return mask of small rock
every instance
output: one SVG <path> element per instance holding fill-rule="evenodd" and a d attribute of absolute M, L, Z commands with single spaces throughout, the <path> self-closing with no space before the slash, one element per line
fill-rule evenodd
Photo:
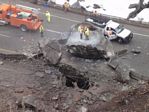
<path fill-rule="evenodd" d="M 69 108 L 69 105 L 65 103 L 63 105 L 63 109 L 65 110 Z"/>
<path fill-rule="evenodd" d="M 55 109 L 58 109 L 59 107 L 58 103 L 57 105 L 56 103 L 54 106 Z"/>
<path fill-rule="evenodd" d="M 23 93 L 24 91 L 24 89 L 22 88 L 16 88 L 15 91 L 15 93 Z"/>
<path fill-rule="evenodd" d="M 58 100 L 59 96 L 60 95 L 55 95 L 57 96 L 52 97 L 52 100 Z"/>
<path fill-rule="evenodd" d="M 108 65 L 110 67 L 115 70 L 118 66 L 119 65 L 119 61 L 117 60 L 113 60 L 109 62 Z"/>
<path fill-rule="evenodd" d="M 3 65 L 3 63 L 4 62 L 0 61 L 0 65 Z"/>
<path fill-rule="evenodd" d="M 85 99 L 83 99 L 84 104 L 85 103 L 87 103 L 89 102 Z"/>
<path fill-rule="evenodd" d="M 51 70 L 45 70 L 46 75 L 47 74 L 51 74 L 52 73 Z"/>
<path fill-rule="evenodd" d="M 35 75 L 41 78 L 43 78 L 45 74 L 41 72 L 36 72 Z"/>
<path fill-rule="evenodd" d="M 59 83 L 60 82 L 56 79 L 52 82 L 52 86 L 55 86 L 53 85 L 57 86 Z"/>
<path fill-rule="evenodd" d="M 107 100 L 105 96 L 101 96 L 100 99 L 101 100 L 106 102 Z"/>
<path fill-rule="evenodd" d="M 52 87 L 56 88 L 58 86 L 56 85 L 52 85 Z"/>
<path fill-rule="evenodd" d="M 28 96 L 23 96 L 22 101 L 22 107 L 23 105 L 27 108 L 26 109 L 36 110 L 37 108 L 35 104 L 35 97 L 31 95 L 26 95 Z"/>
<path fill-rule="evenodd" d="M 17 108 L 19 108 L 17 109 L 22 108 L 22 103 L 21 99 L 18 99 L 16 102 Z"/>
<path fill-rule="evenodd" d="M 147 83 L 143 80 L 139 80 L 139 84 L 144 84 Z"/>
<path fill-rule="evenodd" d="M 81 94 L 79 92 L 75 92 L 77 93 L 74 93 L 73 97 L 73 101 L 77 102 L 78 101 L 81 99 Z"/>
<path fill-rule="evenodd" d="M 113 98 L 113 94 L 112 94 L 108 92 L 106 93 L 105 93 L 100 96 L 100 100 L 107 102 L 111 100 Z"/>
<path fill-rule="evenodd" d="M 123 49 L 121 50 L 116 52 L 117 55 L 120 56 L 126 54 L 128 50 L 127 49 Z"/>
<path fill-rule="evenodd" d="M 123 86 L 121 90 L 124 91 L 128 90 L 130 88 L 127 86 Z"/>
<path fill-rule="evenodd" d="M 85 62 L 90 63 L 92 62 L 92 60 L 86 59 L 85 58 Z"/>
<path fill-rule="evenodd" d="M 89 99 L 88 104 L 92 105 L 94 102 L 90 100 Z"/>
<path fill-rule="evenodd" d="M 85 107 L 83 105 L 80 109 L 80 112 L 87 112 L 89 110 Z"/>
<path fill-rule="evenodd" d="M 32 110 L 27 110 L 24 112 L 35 112 Z"/>
<path fill-rule="evenodd" d="M 21 41 L 24 37 L 20 37 Z"/>
<path fill-rule="evenodd" d="M 85 91 L 84 90 L 83 95 L 89 98 L 91 98 L 91 94 L 89 92 Z"/>
<path fill-rule="evenodd" d="M 83 92 L 85 91 L 82 89 L 77 90 L 82 93 Z"/>
<path fill-rule="evenodd" d="M 137 49 L 132 49 L 131 52 L 136 54 L 140 54 L 141 52 L 141 50 Z"/>

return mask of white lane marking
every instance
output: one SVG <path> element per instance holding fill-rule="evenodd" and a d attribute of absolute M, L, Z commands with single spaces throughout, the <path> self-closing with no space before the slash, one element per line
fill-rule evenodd
<path fill-rule="evenodd" d="M 144 36 L 145 37 L 149 37 L 149 35 L 142 34 L 138 33 L 133 33 L 136 35 Z"/>
<path fill-rule="evenodd" d="M 9 53 L 17 53 L 17 52 L 12 50 L 0 48 L 0 52 L 1 51 Z"/>
<path fill-rule="evenodd" d="M 52 33 L 61 34 L 63 33 L 61 32 L 50 29 L 47 29 L 45 30 Z M 133 33 L 133 34 L 142 36 L 147 37 L 149 37 L 149 35 L 146 35 L 138 33 Z"/>
<path fill-rule="evenodd" d="M 11 37 L 3 34 L 0 34 L 0 36 L 6 37 L 9 38 Z"/>
<path fill-rule="evenodd" d="M 61 34 L 62 32 L 57 31 L 49 29 L 47 29 L 45 30 L 53 33 Z"/>
<path fill-rule="evenodd" d="M 51 16 L 65 20 L 74 22 L 78 23 L 82 21 L 79 21 L 75 20 L 62 17 L 53 15 L 51 15 Z"/>
<path fill-rule="evenodd" d="M 75 20 L 62 17 L 61 16 L 51 15 L 52 16 L 56 18 L 57 18 L 69 21 L 76 22 L 76 23 L 80 23 L 82 21 L 79 21 Z M 40 12 L 41 14 L 45 14 L 46 13 Z"/>

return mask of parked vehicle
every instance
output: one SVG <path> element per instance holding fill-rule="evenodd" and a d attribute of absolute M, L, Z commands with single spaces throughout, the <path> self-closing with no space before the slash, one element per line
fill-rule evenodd
<path fill-rule="evenodd" d="M 106 24 L 109 20 L 110 19 L 103 18 L 99 16 L 97 17 L 92 17 L 94 16 L 91 17 L 86 19 L 86 20 L 84 21 L 89 22 L 101 28 L 105 28 Z"/>
<path fill-rule="evenodd" d="M 111 40 L 116 40 L 120 43 L 128 43 L 132 40 L 133 36 L 133 34 L 130 30 L 126 29 L 123 25 L 121 25 L 118 23 L 111 20 L 106 23 L 106 27 L 104 29 L 104 35 L 108 37 L 110 41 Z M 107 34 L 107 32 L 110 27 L 112 31 L 112 35 L 109 37 Z"/>
<path fill-rule="evenodd" d="M 37 30 L 40 26 L 42 22 L 41 21 L 36 13 L 34 13 L 35 9 L 35 8 L 28 7 L 26 6 L 19 5 L 17 6 L 16 4 L 16 6 L 8 4 L 1 4 L 0 7 L 0 22 L 3 23 L 9 24 L 13 26 L 19 27 L 22 31 L 33 30 Z"/>
<path fill-rule="evenodd" d="M 120 43 L 128 43 L 132 40 L 133 36 L 133 34 L 130 30 L 126 29 L 123 25 L 121 25 L 118 23 L 111 20 L 100 17 L 92 17 L 88 18 L 84 21 L 89 22 L 101 28 L 103 28 L 104 36 L 108 37 L 110 41 L 111 40 L 115 40 L 119 42 Z M 108 33 L 107 34 L 109 27 L 112 31 L 112 35 L 109 36 Z"/>

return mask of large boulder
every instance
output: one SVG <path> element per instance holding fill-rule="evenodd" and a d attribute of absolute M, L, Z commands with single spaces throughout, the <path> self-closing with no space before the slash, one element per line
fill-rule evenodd
<path fill-rule="evenodd" d="M 72 26 L 70 31 L 70 35 L 68 35 L 68 39 L 66 44 L 67 48 L 67 51 L 73 55 L 79 57 L 89 59 L 93 59 L 108 58 L 114 55 L 114 53 L 112 45 L 107 39 L 103 36 L 102 31 L 103 30 L 99 29 L 93 25 L 88 23 L 79 23 L 81 24 L 74 25 Z M 81 40 L 80 36 L 80 32 L 78 31 L 78 27 L 81 25 L 85 27 L 88 27 L 90 31 L 89 39 L 87 40 L 84 34 L 83 33 L 83 37 Z"/>
<path fill-rule="evenodd" d="M 47 59 L 50 63 L 51 64 L 56 65 L 57 63 L 58 65 L 61 59 L 62 54 L 61 51 L 61 45 L 57 42 L 59 41 L 54 40 L 56 41 L 52 40 L 54 41 L 48 41 L 50 42 L 46 44 L 42 49 L 43 54 L 46 60 Z"/>

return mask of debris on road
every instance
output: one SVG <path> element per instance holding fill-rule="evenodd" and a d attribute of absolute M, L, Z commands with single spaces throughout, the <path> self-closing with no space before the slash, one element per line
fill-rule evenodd
<path fill-rule="evenodd" d="M 53 42 L 50 42 L 43 47 L 42 50 L 43 54 L 46 60 L 47 59 L 50 63 L 51 64 L 56 65 L 57 63 L 58 65 L 61 60 L 62 55 L 61 48 L 60 44 L 56 41 L 51 41 Z"/>
<path fill-rule="evenodd" d="M 132 69 L 130 71 L 130 77 L 133 79 L 140 81 L 141 80 L 148 81 L 149 79 L 149 78 L 142 75 L 136 72 L 136 70 Z"/>
<path fill-rule="evenodd" d="M 140 54 L 141 52 L 141 50 L 139 49 L 132 49 L 131 52 L 135 54 Z"/>
<path fill-rule="evenodd" d="M 125 55 L 128 51 L 127 49 L 124 49 L 120 50 L 115 53 L 117 56 L 121 56 Z"/>

